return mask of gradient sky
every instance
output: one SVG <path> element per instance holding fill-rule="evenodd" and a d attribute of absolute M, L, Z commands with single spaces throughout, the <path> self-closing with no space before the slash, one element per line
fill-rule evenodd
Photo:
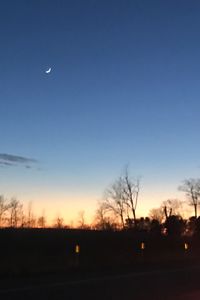
<path fill-rule="evenodd" d="M 178 186 L 184 178 L 199 177 L 200 167 L 199 147 L 200 113 L 200 2 L 184 0 L 136 0 L 59 0 L 2 0 L 0 4 L 0 35 L 1 39 L 0 56 L 0 128 L 1 142 L 0 153 L 27 158 L 27 162 L 15 161 L 13 165 L 1 165 L 0 170 L 1 193 L 9 197 L 13 195 L 26 202 L 32 201 L 34 209 L 40 213 L 44 208 L 47 215 L 52 218 L 59 213 L 69 221 L 76 218 L 80 210 L 85 210 L 86 216 L 91 217 L 105 188 L 121 174 L 125 165 L 129 164 L 131 175 L 142 177 L 142 189 L 138 209 L 138 214 L 147 214 L 150 208 L 159 206 L 161 201 L 174 197 L 184 198 L 183 194 L 177 191 Z M 53 68 L 50 74 L 45 73 L 49 66 Z"/>

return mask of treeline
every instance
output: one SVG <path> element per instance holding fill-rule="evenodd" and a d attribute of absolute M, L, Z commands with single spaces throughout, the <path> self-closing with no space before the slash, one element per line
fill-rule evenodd
<path fill-rule="evenodd" d="M 37 217 L 34 213 L 32 208 L 32 204 L 30 203 L 29 202 L 28 207 L 25 211 L 23 203 L 15 198 L 7 199 L 2 195 L 0 195 L 0 228 L 4 227 L 19 228 L 45 228 L 47 225 L 47 220 L 44 213 Z M 57 216 L 53 222 L 52 226 L 50 227 L 61 228 L 65 228 L 63 220 L 64 219 L 59 216 Z"/>
<path fill-rule="evenodd" d="M 157 234 L 179 236 L 191 236 L 200 231 L 200 218 L 198 218 L 198 207 L 200 203 L 200 179 L 190 179 L 184 180 L 178 188 L 180 191 L 184 192 L 187 198 L 187 205 L 193 208 L 194 213 L 192 217 L 186 218 L 185 213 L 185 207 L 186 203 L 177 199 L 169 199 L 161 203 L 160 207 L 151 209 L 148 217 L 137 218 L 137 207 L 140 200 L 140 193 L 141 183 L 139 178 L 131 178 L 127 168 L 124 173 L 107 188 L 102 199 L 98 204 L 93 221 L 88 225 L 85 220 L 84 210 L 79 212 L 77 224 L 76 228 L 85 229 L 119 231 L 120 230 L 129 230 Z M 0 227 L 23 228 L 44 228 L 48 227 L 61 228 L 71 228 L 73 227 L 65 224 L 63 218 L 59 216 L 55 217 L 52 224 L 47 224 L 47 220 L 44 211 L 40 216 L 36 217 L 33 211 L 31 203 L 28 204 L 28 207 L 25 211 L 23 203 L 15 198 L 7 199 L 2 194 L 0 197 Z"/>
<path fill-rule="evenodd" d="M 103 199 L 98 204 L 98 208 L 96 212 L 96 227 L 103 230 L 112 228 L 116 229 L 152 232 L 159 234 L 175 236 L 191 236 L 200 231 L 200 218 L 198 218 L 198 207 L 200 203 L 200 179 L 185 179 L 178 188 L 178 190 L 185 193 L 187 201 L 181 201 L 177 199 L 170 199 L 163 201 L 160 207 L 151 209 L 147 218 L 137 218 L 137 207 L 139 199 L 140 185 L 140 181 L 137 177 L 136 179 L 130 177 L 128 170 L 126 169 L 123 175 L 113 182 L 109 188 L 105 192 Z M 185 210 L 188 206 L 192 207 L 194 214 L 192 217 L 186 218 Z"/>
<path fill-rule="evenodd" d="M 86 225 L 84 219 L 84 211 L 79 214 L 80 219 L 76 228 L 87 230 L 86 229 L 109 231 L 131 231 L 143 234 L 149 234 L 153 236 L 167 235 L 175 237 L 184 236 L 192 236 L 195 234 L 200 233 L 200 217 L 197 218 L 193 216 L 188 219 L 184 219 L 181 215 L 181 202 L 175 199 L 163 201 L 161 208 L 151 209 L 149 217 L 136 218 L 135 220 L 126 218 L 125 217 L 123 229 L 118 219 L 114 217 L 101 215 L 98 208 L 94 221 L 91 225 Z M 37 217 L 33 214 L 31 205 L 29 205 L 26 215 L 24 212 L 23 205 L 19 200 L 13 199 L 7 200 L 2 196 L 0 196 L 0 223 L 1 227 L 20 228 L 51 228 L 49 227 L 58 228 L 71 228 L 65 225 L 62 218 L 58 217 L 56 218 L 50 227 L 46 222 L 46 217 L 43 215 Z"/>

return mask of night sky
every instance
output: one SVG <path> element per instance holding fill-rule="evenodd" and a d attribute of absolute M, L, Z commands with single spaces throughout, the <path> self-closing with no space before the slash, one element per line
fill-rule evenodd
<path fill-rule="evenodd" d="M 1 138 L 0 157 L 0 171 L 1 193 L 8 197 L 13 196 L 27 203 L 31 201 L 35 210 L 40 212 L 45 209 L 49 219 L 59 213 L 69 221 L 76 218 L 78 211 L 84 210 L 89 219 L 96 208 L 97 200 L 102 198 L 104 189 L 123 172 L 124 166 L 128 163 L 131 176 L 140 176 L 142 188 L 138 206 L 138 214 L 148 214 L 149 209 L 160 205 L 160 202 L 169 198 L 184 198 L 183 194 L 176 189 L 184 178 L 198 177 L 200 172 L 199 140 L 200 122 L 200 1 L 176 0 L 161 1 L 157 0 L 76 0 L 23 0 L 1 0 L 0 7 L 0 133 Z M 51 67 L 52 71 L 48 75 L 44 71 Z"/>

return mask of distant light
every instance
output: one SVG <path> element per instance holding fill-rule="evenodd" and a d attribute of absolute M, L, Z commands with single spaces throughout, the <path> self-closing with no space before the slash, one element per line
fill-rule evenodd
<path fill-rule="evenodd" d="M 145 248 L 145 243 L 143 241 L 140 246 L 141 250 L 144 250 Z"/>
<path fill-rule="evenodd" d="M 168 234 L 166 226 L 162 231 L 163 235 L 167 235 Z"/>
<path fill-rule="evenodd" d="M 190 248 L 189 247 L 188 243 L 184 243 L 184 248 L 186 251 Z"/>
<path fill-rule="evenodd" d="M 80 252 L 80 246 L 77 244 L 75 247 L 75 253 L 79 254 Z"/>

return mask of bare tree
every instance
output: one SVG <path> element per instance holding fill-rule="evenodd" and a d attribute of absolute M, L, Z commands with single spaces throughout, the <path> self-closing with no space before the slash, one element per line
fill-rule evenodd
<path fill-rule="evenodd" d="M 183 202 L 177 199 L 169 199 L 162 202 L 160 207 L 151 209 L 149 215 L 151 219 L 157 220 L 161 223 L 165 220 L 165 221 L 170 217 L 173 215 L 176 216 L 181 216 L 181 214 L 182 206 Z"/>
<path fill-rule="evenodd" d="M 5 215 L 8 209 L 8 205 L 6 200 L 3 195 L 0 195 L 0 226 L 1 228 L 4 223 L 5 219 Z"/>
<path fill-rule="evenodd" d="M 173 215 L 180 216 L 181 216 L 182 201 L 181 201 L 177 199 L 170 199 L 163 201 L 161 207 L 162 208 L 164 212 L 165 218 L 166 219 L 171 216 Z"/>
<path fill-rule="evenodd" d="M 185 192 L 187 197 L 189 198 L 189 204 L 193 206 L 194 210 L 194 214 L 196 219 L 198 214 L 197 212 L 198 204 L 199 204 L 200 190 L 200 179 L 196 179 L 192 178 L 190 179 L 188 179 L 184 180 L 182 185 L 180 187 L 179 185 L 179 190 Z"/>
<path fill-rule="evenodd" d="M 79 211 L 78 216 L 78 225 L 79 223 L 78 227 L 82 229 L 84 229 L 86 227 L 85 220 L 85 212 L 86 211 L 83 210 Z"/>
<path fill-rule="evenodd" d="M 58 215 L 56 219 L 55 220 L 53 227 L 56 228 L 63 228 L 64 226 L 64 222 L 63 218 Z"/>
<path fill-rule="evenodd" d="M 125 203 L 130 210 L 131 210 L 133 219 L 136 224 L 136 210 L 138 202 L 139 193 L 140 189 L 140 180 L 138 179 L 135 180 L 131 179 L 127 168 L 126 167 L 124 176 L 122 177 L 123 187 L 123 195 Z"/>
<path fill-rule="evenodd" d="M 95 229 L 102 230 L 108 230 L 115 229 L 116 227 L 116 221 L 113 216 L 108 215 L 108 211 L 106 207 L 104 202 L 100 202 L 99 200 L 98 207 L 95 213 L 95 217 L 93 225 Z"/>
<path fill-rule="evenodd" d="M 22 210 L 23 206 L 20 202 L 20 201 L 14 198 L 12 198 L 9 203 L 8 205 L 9 215 L 9 226 L 12 227 L 17 227 L 18 225 L 18 223 L 20 219 L 23 212 Z"/>
<path fill-rule="evenodd" d="M 28 205 L 27 218 L 26 227 L 30 228 L 35 226 L 36 221 L 33 215 L 32 204 L 32 202 L 29 202 Z"/>
<path fill-rule="evenodd" d="M 115 181 L 111 186 L 111 187 L 106 190 L 104 204 L 107 209 L 111 211 L 117 216 L 120 218 L 121 224 L 124 229 L 125 225 L 125 219 L 130 220 L 132 219 L 136 225 L 136 209 L 137 207 L 140 188 L 140 183 L 139 179 L 134 180 L 130 178 L 129 173 L 127 168 L 126 167 L 124 174 Z"/>
<path fill-rule="evenodd" d="M 40 216 L 37 221 L 37 223 L 38 227 L 43 228 L 45 228 L 46 224 L 46 220 L 45 216 Z"/>
<path fill-rule="evenodd" d="M 149 217 L 153 220 L 155 220 L 159 222 L 159 223 L 163 223 L 162 222 L 164 219 L 164 215 L 163 208 L 161 207 L 157 208 L 155 208 L 151 209 L 149 213 Z"/>
<path fill-rule="evenodd" d="M 123 181 L 121 177 L 115 181 L 111 186 L 111 187 L 106 190 L 105 194 L 104 206 L 107 211 L 109 211 L 115 215 L 115 216 L 120 218 L 121 224 L 124 229 L 125 225 L 125 221 L 124 215 L 126 212 L 126 204 L 124 198 L 124 196 Z"/>
<path fill-rule="evenodd" d="M 184 221 L 181 216 L 181 211 L 183 202 L 177 199 L 169 199 L 164 201 L 163 201 L 160 207 L 159 208 L 151 209 L 150 212 L 150 217 L 155 221 L 159 222 L 158 224 L 152 222 L 151 224 L 152 232 L 156 230 L 158 234 L 162 228 L 158 225 L 160 224 L 161 226 L 161 222 L 164 226 L 163 229 L 163 233 L 168 234 L 172 236 L 179 235 L 184 231 Z"/>
<path fill-rule="evenodd" d="M 22 211 L 20 223 L 20 226 L 23 227 L 21 228 L 26 227 L 27 223 L 27 218 L 23 211 Z"/>
<path fill-rule="evenodd" d="M 46 224 L 46 219 L 44 211 L 43 211 L 41 216 L 39 218 L 38 216 L 37 223 L 38 227 L 43 228 L 45 228 Z"/>

